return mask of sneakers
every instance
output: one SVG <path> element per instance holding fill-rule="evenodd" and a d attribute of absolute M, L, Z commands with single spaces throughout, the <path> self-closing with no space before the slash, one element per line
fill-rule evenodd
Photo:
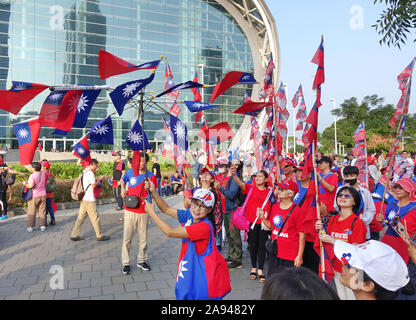
<path fill-rule="evenodd" d="M 30 233 L 33 232 L 33 228 L 29 227 L 25 230 Z"/>
<path fill-rule="evenodd" d="M 242 262 L 238 262 L 235 261 L 231 262 L 229 265 L 228 263 L 228 268 L 231 269 L 241 269 L 243 267 L 241 263 Z"/>
<path fill-rule="evenodd" d="M 8 218 L 8 215 L 2 215 L 0 218 L 0 220 L 4 220 Z"/>
<path fill-rule="evenodd" d="M 55 220 L 51 220 L 49 224 L 50 225 L 55 225 L 55 223 L 56 225 Z"/>
<path fill-rule="evenodd" d="M 129 265 L 127 266 L 123 266 L 122 270 L 122 274 L 125 275 L 131 274 L 130 273 L 130 267 Z"/>
<path fill-rule="evenodd" d="M 46 228 L 45 226 L 41 226 L 40 229 L 41 232 L 43 232 L 47 229 Z"/>
<path fill-rule="evenodd" d="M 104 235 L 100 238 L 96 238 L 96 241 L 106 241 L 110 239 L 110 236 L 106 236 Z"/>
<path fill-rule="evenodd" d="M 150 266 L 145 262 L 141 263 L 137 263 L 137 267 L 143 269 L 141 270 L 147 271 L 151 270 Z"/>

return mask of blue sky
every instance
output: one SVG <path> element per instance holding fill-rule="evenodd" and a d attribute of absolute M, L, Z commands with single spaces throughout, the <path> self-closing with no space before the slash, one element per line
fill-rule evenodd
<path fill-rule="evenodd" d="M 281 80 L 288 85 L 289 110 L 293 110 L 290 101 L 301 83 L 309 113 L 309 109 L 313 106 L 315 93 L 312 89 L 313 80 L 316 70 L 316 66 L 310 62 L 319 45 L 322 33 L 324 37 L 325 61 L 325 72 L 326 80 L 322 87 L 322 101 L 323 105 L 320 110 L 318 131 L 321 132 L 333 123 L 333 117 L 329 112 L 334 108 L 330 98 L 335 99 L 338 106 L 346 99 L 355 97 L 360 101 L 367 95 L 375 94 L 385 98 L 385 103 L 396 105 L 400 97 L 400 92 L 398 88 L 397 77 L 416 55 L 416 46 L 412 41 L 415 35 L 408 37 L 410 41 L 400 50 L 394 47 L 380 46 L 379 42 L 380 36 L 371 25 L 375 24 L 384 7 L 378 4 L 373 5 L 373 1 L 351 0 L 334 1 L 326 0 L 307 1 L 293 0 L 289 1 L 275 0 L 265 0 L 275 19 L 279 38 L 281 59 L 279 84 Z M 416 113 L 416 95 L 412 94 L 409 113 Z M 293 135 L 293 120 L 292 115 L 288 122 L 289 135 Z M 298 132 L 297 137 L 302 133 Z"/>

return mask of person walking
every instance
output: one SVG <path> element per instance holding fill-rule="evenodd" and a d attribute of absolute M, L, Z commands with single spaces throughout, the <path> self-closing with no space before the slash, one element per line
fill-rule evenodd
<path fill-rule="evenodd" d="M 122 268 L 122 274 L 125 275 L 129 274 L 131 270 L 130 263 L 130 252 L 131 244 L 136 228 L 138 232 L 138 244 L 137 267 L 145 271 L 152 270 L 147 263 L 148 258 L 147 247 L 148 214 L 145 209 L 145 205 L 143 201 L 148 196 L 147 191 L 144 187 L 144 183 L 146 178 L 151 181 L 157 187 L 156 177 L 151 172 L 146 170 L 145 164 L 149 161 L 149 157 L 147 153 L 140 152 L 137 156 L 140 156 L 140 161 L 139 168 L 133 167 L 126 172 L 121 181 L 121 195 L 124 200 L 124 222 L 122 248 L 121 252 Z M 127 199 L 136 199 L 135 203 L 130 203 Z M 131 165 L 136 166 L 134 158 Z M 126 193 L 126 186 L 129 186 Z"/>
<path fill-rule="evenodd" d="M 115 197 L 117 202 L 117 206 L 116 210 L 123 210 L 123 200 L 121 196 L 121 185 L 120 181 L 122 177 L 125 173 L 126 172 L 125 165 L 121 158 L 121 153 L 122 152 L 118 151 L 114 154 L 113 175 L 113 193 Z"/>
<path fill-rule="evenodd" d="M 35 225 L 36 217 L 36 213 L 38 213 L 38 223 L 42 232 L 46 231 L 46 220 L 45 216 L 46 202 L 46 191 L 45 187 L 46 181 L 45 173 L 41 171 L 41 164 L 38 162 L 33 162 L 32 165 L 27 165 L 26 167 L 29 171 L 31 173 L 27 182 L 23 181 L 23 185 L 28 189 L 32 189 L 32 198 L 28 202 L 28 208 L 27 215 L 28 219 L 27 232 L 32 232 Z"/>
<path fill-rule="evenodd" d="M 48 214 L 49 214 L 51 221 L 50 219 L 49 225 L 55 225 L 55 218 L 53 206 L 54 191 L 56 187 L 56 183 L 54 175 L 50 172 L 50 163 L 45 159 L 41 160 L 42 170 L 45 174 L 46 183 L 45 181 L 46 198 L 46 202 L 45 225 L 48 225 L 47 218 Z"/>
<path fill-rule="evenodd" d="M 103 235 L 99 216 L 97 211 L 96 204 L 96 199 L 94 195 L 94 189 L 104 178 L 104 176 L 100 176 L 97 180 L 95 174 L 95 173 L 99 168 L 99 164 L 96 159 L 92 159 L 88 166 L 87 166 L 83 172 L 82 183 L 85 194 L 81 201 L 79 210 L 77 218 L 70 237 L 71 241 L 79 241 L 84 239 L 80 237 L 81 227 L 85 220 L 88 214 L 90 221 L 93 226 L 96 236 L 96 241 L 106 241 L 110 239 L 110 236 Z"/>

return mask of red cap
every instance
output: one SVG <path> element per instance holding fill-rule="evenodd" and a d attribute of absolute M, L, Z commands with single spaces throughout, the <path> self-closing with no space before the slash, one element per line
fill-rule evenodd
<path fill-rule="evenodd" d="M 280 166 L 280 167 L 284 167 L 288 165 L 290 165 L 294 167 L 296 167 L 296 163 L 291 159 L 289 158 L 285 158 L 283 159 L 279 162 Z"/>
<path fill-rule="evenodd" d="M 282 188 L 284 189 L 291 190 L 294 194 L 295 195 L 298 193 L 299 189 L 298 185 L 294 181 L 290 179 L 287 179 L 281 182 L 282 183 L 277 183 L 277 186 Z"/>
<path fill-rule="evenodd" d="M 215 174 L 205 167 L 199 172 L 202 174 L 208 172 L 214 180 L 215 178 Z"/>
<path fill-rule="evenodd" d="M 50 163 L 47 161 L 42 161 L 40 164 L 45 167 L 45 168 L 50 169 Z"/>

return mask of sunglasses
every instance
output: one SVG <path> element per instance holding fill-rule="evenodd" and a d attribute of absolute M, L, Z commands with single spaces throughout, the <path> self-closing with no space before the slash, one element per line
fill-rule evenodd
<path fill-rule="evenodd" d="M 342 194 L 338 194 L 338 198 L 351 199 L 352 199 L 352 195 L 347 193 L 340 193 Z"/>

